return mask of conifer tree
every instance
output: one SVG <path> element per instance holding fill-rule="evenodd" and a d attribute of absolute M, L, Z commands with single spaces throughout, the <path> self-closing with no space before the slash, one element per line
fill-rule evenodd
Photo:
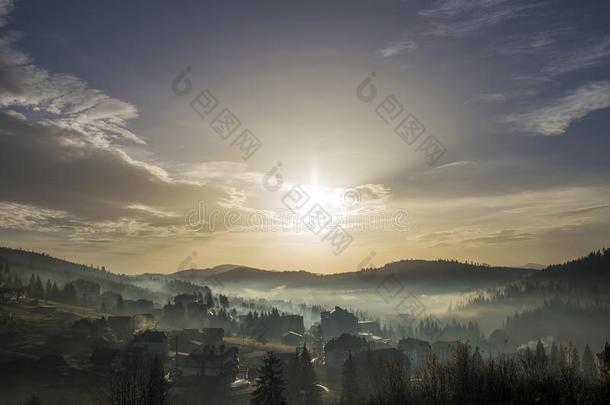
<path fill-rule="evenodd" d="M 585 349 L 583 353 L 582 365 L 583 369 L 583 375 L 587 381 L 591 381 L 597 377 L 597 368 L 594 357 L 589 345 L 586 345 Z"/>
<path fill-rule="evenodd" d="M 304 346 L 300 355 L 301 377 L 301 390 L 303 398 L 303 405 L 314 405 L 321 404 L 321 399 L 320 392 L 317 385 L 317 377 L 311 361 L 312 359 L 306 346 Z"/>
<path fill-rule="evenodd" d="M 256 381 L 256 387 L 252 395 L 251 402 L 252 405 L 281 405 L 285 404 L 284 390 L 285 386 L 285 382 L 283 378 L 282 365 L 280 360 L 271 352 L 267 352 L 263 359 L 263 364 L 259 371 L 259 376 Z"/>

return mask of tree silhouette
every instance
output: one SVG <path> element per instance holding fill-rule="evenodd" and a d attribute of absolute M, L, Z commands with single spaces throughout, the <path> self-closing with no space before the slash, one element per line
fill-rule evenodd
<path fill-rule="evenodd" d="M 284 392 L 285 382 L 283 378 L 282 365 L 281 361 L 275 356 L 273 352 L 267 352 L 263 359 L 263 364 L 259 370 L 259 376 L 256 381 L 256 388 L 252 394 L 251 405 L 281 405 L 285 404 Z"/>

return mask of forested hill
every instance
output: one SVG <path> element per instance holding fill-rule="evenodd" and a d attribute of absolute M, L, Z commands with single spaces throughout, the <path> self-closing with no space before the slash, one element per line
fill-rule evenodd
<path fill-rule="evenodd" d="M 610 248 L 607 248 L 593 252 L 586 256 L 560 264 L 550 265 L 545 269 L 536 273 L 531 276 L 532 279 L 540 281 L 549 280 L 547 281 L 569 282 L 576 285 L 584 285 L 597 286 L 610 281 Z"/>

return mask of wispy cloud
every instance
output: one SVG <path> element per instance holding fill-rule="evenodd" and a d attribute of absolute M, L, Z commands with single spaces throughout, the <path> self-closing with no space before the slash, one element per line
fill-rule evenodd
<path fill-rule="evenodd" d="M 377 52 L 381 57 L 386 58 L 394 56 L 402 53 L 406 51 L 412 51 L 418 49 L 418 44 L 414 41 L 410 39 L 400 39 L 390 43 L 385 47 L 377 51 Z"/>
<path fill-rule="evenodd" d="M 543 73 L 553 75 L 558 75 L 578 71 L 584 69 L 596 67 L 601 65 L 610 59 L 610 36 L 580 42 L 568 51 L 560 50 L 549 65 L 543 69 Z"/>
<path fill-rule="evenodd" d="M 532 112 L 507 116 L 505 121 L 515 129 L 518 130 L 540 135 L 560 135 L 564 133 L 570 125 L 573 122 L 584 117 L 591 112 L 610 107 L 610 81 L 602 81 L 583 85 L 574 92 L 556 101 L 551 104 L 537 109 Z"/>
<path fill-rule="evenodd" d="M 524 3 L 506 0 L 450 0 L 446 1 L 436 1 L 430 8 L 420 11 L 420 15 L 428 20 L 430 27 L 425 33 L 430 35 L 443 36 L 463 36 L 475 33 L 485 28 L 497 25 L 526 14 L 526 12 L 538 4 L 531 2 Z"/>

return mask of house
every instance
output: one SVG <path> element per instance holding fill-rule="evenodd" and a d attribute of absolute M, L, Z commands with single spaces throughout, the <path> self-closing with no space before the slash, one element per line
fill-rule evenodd
<path fill-rule="evenodd" d="M 202 343 L 206 346 L 219 346 L 222 344 L 224 336 L 224 328 L 202 328 Z"/>
<path fill-rule="evenodd" d="M 364 351 L 369 349 L 369 346 L 365 339 L 351 334 L 344 333 L 338 337 L 330 340 L 324 347 L 326 367 L 333 368 L 341 368 L 350 351 L 353 356 L 354 355 L 359 352 Z"/>
<path fill-rule="evenodd" d="M 181 365 L 178 366 L 184 377 L 197 377 L 222 378 L 228 381 L 234 381 L 239 373 L 239 365 L 238 350 L 235 346 L 227 349 L 223 346 L 217 348 L 205 348 L 200 352 L 193 353 L 186 359 L 181 359 Z"/>
<path fill-rule="evenodd" d="M 365 333 L 369 333 L 376 336 L 383 336 L 383 334 L 381 330 L 381 328 L 378 321 L 358 321 L 359 331 Z"/>
<path fill-rule="evenodd" d="M 140 349 L 145 353 L 149 355 L 157 355 L 162 358 L 167 357 L 169 348 L 167 335 L 163 332 L 157 331 L 146 330 L 135 335 L 129 345 L 129 349 Z"/>
<path fill-rule="evenodd" d="M 89 338 L 93 336 L 95 332 L 95 327 L 93 323 L 89 319 L 85 318 L 81 318 L 72 324 L 71 329 L 73 335 L 77 338 Z"/>
<path fill-rule="evenodd" d="M 127 339 L 133 334 L 134 330 L 133 318 L 130 316 L 110 316 L 107 320 L 107 324 L 112 330 L 118 338 L 123 339 Z"/>
<path fill-rule="evenodd" d="M 23 288 L 18 288 L 2 287 L 0 290 L 0 303 L 9 303 L 18 302 L 24 300 L 27 296 L 27 289 Z"/>
<path fill-rule="evenodd" d="M 353 360 L 354 364 L 357 369 L 371 369 L 375 367 L 383 367 L 389 364 L 401 364 L 405 366 L 409 366 L 409 359 L 405 354 L 396 348 L 385 348 L 383 349 L 362 351 L 353 355 Z"/>
<path fill-rule="evenodd" d="M 282 335 L 281 342 L 283 344 L 291 346 L 298 346 L 302 344 L 303 340 L 303 335 L 300 334 L 292 331 L 290 331 Z"/>
<path fill-rule="evenodd" d="M 423 340 L 412 338 L 403 338 L 398 342 L 397 348 L 405 354 L 409 359 L 410 363 L 412 367 L 421 367 L 428 359 L 432 353 L 432 348 L 429 342 Z"/>
<path fill-rule="evenodd" d="M 337 306 L 331 311 L 325 311 L 321 312 L 321 328 L 324 338 L 331 338 L 336 337 L 344 333 L 351 334 L 357 334 L 360 330 L 357 317 L 348 311 Z"/>

